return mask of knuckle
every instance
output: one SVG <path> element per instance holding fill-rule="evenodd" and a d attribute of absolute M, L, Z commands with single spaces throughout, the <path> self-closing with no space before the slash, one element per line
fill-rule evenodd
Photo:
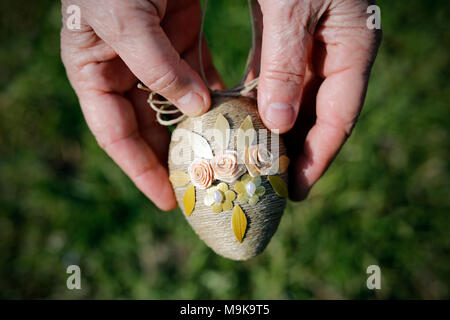
<path fill-rule="evenodd" d="M 282 70 L 275 68 L 269 68 L 264 71 L 264 78 L 268 80 L 273 80 L 296 85 L 301 85 L 303 82 L 305 75 L 304 73 L 299 72 L 295 72 L 287 70 Z"/>
<path fill-rule="evenodd" d="M 146 176 L 148 174 L 154 173 L 157 169 L 157 163 L 153 162 L 148 162 L 145 167 L 138 171 L 134 172 L 130 175 L 133 180 L 137 180 L 141 178 Z"/>
<path fill-rule="evenodd" d="M 356 119 L 348 120 L 344 120 L 342 119 L 336 122 L 328 120 L 322 118 L 318 123 L 324 127 L 328 127 L 330 129 L 343 136 L 345 141 L 346 140 L 350 137 L 354 127 L 356 123 Z"/>
<path fill-rule="evenodd" d="M 105 138 L 105 135 L 100 133 L 94 133 L 97 142 L 101 149 L 107 151 L 114 147 L 116 145 L 127 140 L 134 140 L 139 139 L 139 133 L 136 128 L 136 130 L 132 130 L 128 133 L 127 133 L 122 136 L 116 138 L 110 139 L 112 138 Z"/>
<path fill-rule="evenodd" d="M 178 85 L 179 81 L 179 77 L 177 71 L 177 67 L 179 63 L 178 59 L 177 62 L 164 64 L 152 68 L 149 72 L 152 76 L 145 82 L 148 87 L 157 92 L 163 94 L 166 92 L 170 91 L 173 87 Z"/>

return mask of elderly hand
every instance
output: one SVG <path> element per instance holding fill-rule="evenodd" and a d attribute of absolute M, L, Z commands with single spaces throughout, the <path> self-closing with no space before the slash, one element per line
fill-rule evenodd
<path fill-rule="evenodd" d="M 185 113 L 195 116 L 207 111 L 210 105 L 210 98 L 208 90 L 198 74 L 198 37 L 200 25 L 200 2 L 180 0 L 174 1 L 154 0 L 117 1 L 95 0 L 71 0 L 62 2 L 63 22 L 67 20 L 67 6 L 76 4 L 80 7 L 82 21 L 81 30 L 71 31 L 64 25 L 61 34 L 61 43 L 62 57 L 69 79 L 77 94 L 88 125 L 100 145 L 136 184 L 138 188 L 160 208 L 164 210 L 172 209 L 177 205 L 167 171 L 167 153 L 170 137 L 168 129 L 157 124 L 154 113 L 149 107 L 146 101 L 148 94 L 135 88 L 139 80 L 151 89 L 172 102 Z M 204 50 L 206 76 L 211 86 L 216 90 L 224 87 L 212 65 L 206 46 Z"/>
<path fill-rule="evenodd" d="M 286 142 L 293 159 L 290 168 L 290 197 L 297 201 L 304 198 L 313 184 L 320 178 L 352 131 L 364 101 L 369 75 L 381 38 L 381 30 L 370 30 L 366 25 L 368 17 L 367 9 L 374 1 L 358 0 L 259 0 L 262 17 L 262 39 L 260 59 L 255 60 L 254 75 L 260 67 L 258 91 L 258 106 L 261 117 L 268 128 L 284 133 L 288 131 Z"/>
<path fill-rule="evenodd" d="M 200 24 L 200 5 L 198 1 L 164 0 L 109 1 L 102 0 L 63 0 L 63 15 L 66 22 L 66 7 L 74 3 L 81 8 L 82 28 L 78 31 L 70 31 L 64 26 L 61 33 L 62 57 L 69 79 L 77 94 L 87 122 L 99 144 L 130 177 L 140 190 L 164 210 L 175 208 L 176 202 L 167 173 L 167 153 L 170 137 L 167 129 L 156 124 L 154 112 L 146 104 L 147 93 L 136 90 L 138 79 L 151 89 L 166 98 L 188 115 L 197 116 L 207 111 L 211 103 L 208 91 L 198 74 L 199 68 L 197 43 Z M 251 78 L 259 74 L 258 106 L 261 117 L 268 128 L 283 133 L 288 132 L 288 148 L 294 157 L 290 174 L 291 197 L 296 200 L 304 198 L 311 187 L 322 175 L 352 130 L 364 100 L 369 74 L 380 41 L 380 30 L 368 30 L 366 25 L 368 0 L 259 0 L 260 8 L 262 38 L 253 67 Z M 223 84 L 212 64 L 208 49 L 204 46 L 203 51 L 206 74 L 212 89 L 223 89 Z"/>

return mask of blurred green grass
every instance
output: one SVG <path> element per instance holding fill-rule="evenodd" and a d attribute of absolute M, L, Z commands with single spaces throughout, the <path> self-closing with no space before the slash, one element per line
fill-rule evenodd
<path fill-rule="evenodd" d="M 58 2 L 48 0 L 24 4 L 18 2 L 0 3 L 0 217 L 0 298 L 84 298 L 217 299 L 238 298 L 261 299 L 346 298 L 449 298 L 450 262 L 449 216 L 450 202 L 449 167 L 449 100 L 449 47 L 450 33 L 447 22 L 450 7 L 448 1 L 379 1 L 383 20 L 384 38 L 372 75 L 365 106 L 353 134 L 327 173 L 304 202 L 289 204 L 276 235 L 262 256 L 246 262 L 234 262 L 217 256 L 201 242 L 190 228 L 179 210 L 166 213 L 158 211 L 99 148 L 88 130 L 59 58 L 59 37 L 60 19 Z M 245 0 L 210 1 L 205 33 L 212 48 L 215 63 L 229 85 L 239 81 L 251 39 Z M 79 263 L 82 270 L 82 291 L 66 290 L 66 266 Z M 377 263 L 382 269 L 382 290 L 371 291 L 366 288 L 366 266 Z"/>

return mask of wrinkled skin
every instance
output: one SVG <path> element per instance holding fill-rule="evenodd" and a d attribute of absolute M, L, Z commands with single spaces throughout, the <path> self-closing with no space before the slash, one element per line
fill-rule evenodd
<path fill-rule="evenodd" d="M 201 115 L 209 109 L 211 100 L 206 86 L 199 75 L 198 50 L 197 45 L 200 22 L 200 3 L 196 0 L 137 0 L 133 1 L 81 0 L 62 0 L 63 22 L 66 22 L 66 7 L 74 3 L 81 8 L 82 30 L 74 32 L 63 27 L 61 34 L 62 57 L 69 79 L 77 94 L 88 125 L 100 145 L 134 182 L 138 188 L 162 210 L 169 210 L 177 205 L 167 172 L 167 154 L 170 137 L 167 129 L 157 124 L 154 113 L 146 103 L 147 94 L 135 88 L 138 80 L 175 104 L 179 109 L 191 116 Z M 381 31 L 366 28 L 367 15 L 366 10 L 371 1 L 363 0 L 260 0 L 256 8 L 261 37 L 258 42 L 256 58 L 248 80 L 259 75 L 258 98 L 258 110 L 266 126 L 286 135 L 289 152 L 293 160 L 290 167 L 290 195 L 293 200 L 302 200 L 316 181 L 320 178 L 351 132 L 363 104 L 369 75 L 380 41 Z M 224 86 L 213 64 L 206 44 L 203 49 L 207 80 L 213 89 L 223 89 Z"/>

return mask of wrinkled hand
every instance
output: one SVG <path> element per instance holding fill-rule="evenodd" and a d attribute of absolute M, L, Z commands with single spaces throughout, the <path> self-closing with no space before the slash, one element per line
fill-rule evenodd
<path fill-rule="evenodd" d="M 87 122 L 100 145 L 130 177 L 140 189 L 162 209 L 171 209 L 177 205 L 167 174 L 167 150 L 170 138 L 168 131 L 156 123 L 154 114 L 147 105 L 145 93 L 135 89 L 138 80 L 173 103 L 184 112 L 192 116 L 203 114 L 210 107 L 210 98 L 206 87 L 199 76 L 197 41 L 200 22 L 200 5 L 198 1 L 173 0 L 109 1 L 103 0 L 63 1 L 63 15 L 68 4 L 79 4 L 82 14 L 82 31 L 72 32 L 63 27 L 61 35 L 62 56 L 70 81 L 78 96 Z M 288 131 L 287 140 L 289 151 L 294 158 L 291 168 L 291 198 L 298 200 L 304 198 L 311 187 L 322 175 L 352 130 L 364 100 L 369 73 L 379 45 L 380 32 L 366 28 L 368 0 L 259 0 L 261 21 L 262 39 L 249 79 L 259 74 L 258 106 L 261 117 L 268 128 L 284 133 Z M 223 84 L 212 64 L 208 49 L 203 47 L 207 79 L 213 89 L 223 89 Z"/>
<path fill-rule="evenodd" d="M 369 74 L 381 39 L 381 30 L 368 30 L 366 23 L 368 16 L 367 7 L 375 1 L 359 0 L 259 0 L 263 27 L 259 24 L 262 31 L 261 55 L 255 60 L 253 76 L 260 72 L 258 90 L 258 104 L 259 112 L 266 126 L 271 129 L 278 129 L 280 133 L 288 132 L 286 141 L 293 160 L 290 167 L 290 188 L 291 198 L 299 200 L 304 198 L 313 184 L 319 179 L 352 131 L 361 109 L 365 97 Z"/>
<path fill-rule="evenodd" d="M 89 127 L 99 144 L 136 184 L 138 188 L 160 208 L 164 210 L 172 209 L 177 205 L 167 172 L 167 153 L 170 137 L 167 129 L 157 124 L 154 113 L 148 106 L 146 101 L 148 94 L 135 88 L 139 80 L 150 88 L 172 102 L 185 113 L 194 116 L 205 112 L 210 107 L 210 98 L 207 88 L 199 76 L 198 49 L 198 34 L 200 26 L 200 2 L 180 0 L 174 1 L 154 0 L 118 1 L 96 0 L 62 1 L 63 22 L 66 22 L 66 9 L 69 5 L 76 4 L 81 8 L 82 28 L 78 31 L 71 31 L 63 26 L 61 34 L 61 45 L 62 57 L 69 79 L 77 94 L 85 117 Z M 221 89 L 223 85 L 212 65 L 209 53 L 205 46 L 203 54 L 205 58 L 205 72 L 209 82 L 214 89 Z"/>

